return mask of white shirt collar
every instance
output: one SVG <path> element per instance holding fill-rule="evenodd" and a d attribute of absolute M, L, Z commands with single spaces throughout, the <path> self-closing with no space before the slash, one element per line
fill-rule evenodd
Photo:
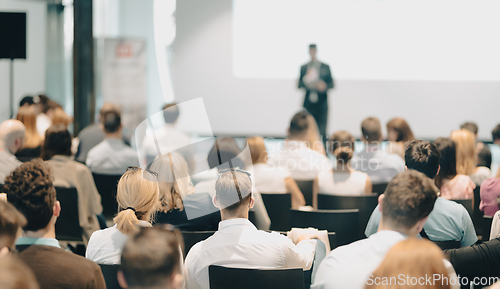
<path fill-rule="evenodd" d="M 224 220 L 220 222 L 219 223 L 219 230 L 221 230 L 227 228 L 231 226 L 247 226 L 255 229 L 256 231 L 257 229 L 248 219 L 244 218 L 236 218 L 234 219 Z"/>
<path fill-rule="evenodd" d="M 299 149 L 308 148 L 307 143 L 303 141 L 293 140 L 286 140 L 284 147 Z"/>

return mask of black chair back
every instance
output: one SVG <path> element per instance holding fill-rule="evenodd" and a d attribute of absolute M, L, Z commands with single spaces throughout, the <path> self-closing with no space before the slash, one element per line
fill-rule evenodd
<path fill-rule="evenodd" d="M 271 194 L 261 193 L 262 198 L 268 214 L 271 221 L 270 229 L 277 231 L 286 231 L 290 230 L 290 220 L 291 198 L 291 194 Z"/>
<path fill-rule="evenodd" d="M 304 289 L 304 276 L 303 269 L 299 268 L 289 269 L 253 269 L 231 268 L 222 267 L 222 266 L 211 265 L 209 268 L 209 279 L 210 289 L 232 289 L 236 288 L 241 289 L 253 289 L 257 288 L 262 289 L 273 289 L 277 288 L 298 289 Z"/>
<path fill-rule="evenodd" d="M 111 265 L 99 264 L 100 267 L 104 278 L 105 280 L 106 288 L 109 289 L 121 289 L 120 285 L 119 285 L 117 277 L 117 273 L 119 269 L 119 265 Z"/>
<path fill-rule="evenodd" d="M 484 214 L 484 212 L 479 209 L 480 201 L 481 203 L 480 192 L 480 186 L 476 186 L 474 190 L 473 209 L 472 219 L 475 229 L 477 235 L 481 235 L 481 237 L 483 233 L 482 230 L 482 221 Z"/>
<path fill-rule="evenodd" d="M 181 231 L 182 234 L 184 242 L 184 258 L 186 257 L 190 249 L 197 243 L 206 239 L 211 236 L 216 232 L 214 231 Z"/>
<path fill-rule="evenodd" d="M 345 245 L 360 239 L 358 227 L 359 221 L 359 209 L 350 209 L 348 210 L 321 210 L 311 211 L 291 210 L 291 227 L 304 228 L 312 227 L 321 230 L 326 230 L 329 232 L 335 232 L 338 246 Z"/>
<path fill-rule="evenodd" d="M 372 192 L 378 194 L 376 195 L 380 195 L 384 193 L 386 188 L 387 188 L 388 183 L 383 183 L 379 184 L 372 184 Z"/>
<path fill-rule="evenodd" d="M 364 236 L 364 232 L 372 213 L 378 204 L 378 195 L 376 194 L 357 196 L 340 196 L 318 194 L 318 209 L 336 210 L 349 209 L 359 209 L 359 224 L 358 226 L 360 239 Z"/>
<path fill-rule="evenodd" d="M 473 214 L 473 208 L 472 199 L 458 199 L 456 200 L 451 200 L 453 201 L 464 206 L 472 220 Z"/>
<path fill-rule="evenodd" d="M 61 211 L 60 215 L 57 220 L 55 227 L 56 235 L 56 239 L 60 241 L 83 241 L 82 236 L 82 229 L 80 226 L 79 217 L 78 194 L 76 188 L 70 188 L 56 187 L 56 199 L 60 202 L 61 206 Z"/>
<path fill-rule="evenodd" d="M 307 206 L 312 206 L 313 196 L 313 180 L 309 180 L 305 181 L 301 180 L 295 180 L 305 199 L 306 205 Z"/>
<path fill-rule="evenodd" d="M 93 173 L 94 182 L 98 191 L 101 196 L 101 202 L 103 209 L 103 215 L 108 219 L 112 219 L 115 214 L 117 213 L 118 209 L 118 205 L 116 199 L 116 191 L 118 182 L 122 175 L 109 175 L 99 174 Z"/>
<path fill-rule="evenodd" d="M 489 240 L 491 236 L 490 236 L 493 217 L 491 216 L 485 215 L 484 217 L 483 215 L 482 226 L 482 241 L 484 242 Z"/>
<path fill-rule="evenodd" d="M 0 184 L 0 193 L 4 193 L 4 184 Z"/>

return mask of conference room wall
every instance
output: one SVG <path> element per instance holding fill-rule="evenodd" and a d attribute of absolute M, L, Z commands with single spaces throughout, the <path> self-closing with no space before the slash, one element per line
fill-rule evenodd
<path fill-rule="evenodd" d="M 175 42 L 173 46 L 173 81 L 177 101 L 183 101 L 199 97 L 203 97 L 214 134 L 220 134 L 284 136 L 291 116 L 300 109 L 303 99 L 303 92 L 297 88 L 297 79 L 243 79 L 235 78 L 232 73 L 232 0 L 183 0 L 177 1 L 176 20 L 177 29 Z M 350 80 L 336 79 L 336 89 L 331 92 L 329 100 L 330 106 L 328 128 L 329 134 L 338 129 L 350 130 L 356 137 L 360 137 L 360 123 L 365 116 L 378 116 L 384 124 L 392 117 L 401 116 L 407 119 L 417 137 L 422 138 L 434 138 L 448 135 L 463 122 L 468 120 L 477 122 L 480 128 L 480 138 L 490 141 L 492 128 L 500 122 L 497 110 L 500 105 L 500 82 L 458 82 Z M 333 74 L 336 67 L 331 67 Z M 321 60 L 321 49 L 318 55 Z"/>

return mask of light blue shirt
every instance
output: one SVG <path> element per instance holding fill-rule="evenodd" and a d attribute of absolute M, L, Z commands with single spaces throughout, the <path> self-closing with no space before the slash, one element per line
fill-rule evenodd
<path fill-rule="evenodd" d="M 403 159 L 398 155 L 385 152 L 382 147 L 371 145 L 367 145 L 365 150 L 355 155 L 352 159 L 350 164 L 353 169 L 366 173 L 370 178 L 373 184 L 387 183 L 397 174 L 405 170 L 405 164 Z"/>
<path fill-rule="evenodd" d="M 455 202 L 438 197 L 435 203 L 433 211 L 430 214 L 423 228 L 431 241 L 460 241 L 462 247 L 466 247 L 472 245 L 477 242 L 477 236 L 471 219 L 465 208 L 461 205 Z M 376 233 L 377 231 L 381 216 L 381 213 L 378 205 L 373 212 L 368 223 L 364 234 L 368 237 Z"/>
<path fill-rule="evenodd" d="M 374 234 L 368 238 L 338 248 L 334 250 L 322 261 L 314 278 L 311 289 L 343 288 L 356 289 L 364 289 L 367 281 L 367 276 L 375 271 L 385 257 L 386 253 L 397 243 L 407 238 L 407 236 L 396 231 L 384 230 Z"/>
<path fill-rule="evenodd" d="M 86 164 L 93 173 L 114 175 L 124 174 L 128 166 L 139 166 L 139 160 L 137 152 L 133 149 L 125 144 L 125 143 L 122 139 L 112 138 L 105 138 L 104 140 L 89 151 L 87 157 Z"/>
<path fill-rule="evenodd" d="M 492 156 L 491 173 L 491 176 L 496 176 L 500 166 L 500 146 L 495 144 L 490 144 L 488 145 Z"/>
<path fill-rule="evenodd" d="M 19 237 L 17 241 L 16 242 L 16 246 L 21 245 L 39 245 L 50 246 L 60 248 L 59 241 L 53 238 L 39 238 L 23 237 Z"/>

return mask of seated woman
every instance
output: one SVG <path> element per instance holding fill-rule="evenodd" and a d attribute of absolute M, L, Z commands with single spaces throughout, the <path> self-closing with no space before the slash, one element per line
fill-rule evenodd
<path fill-rule="evenodd" d="M 482 182 L 491 176 L 491 171 L 486 167 L 477 167 L 477 161 L 478 157 L 476 147 L 476 143 L 474 134 L 468 130 L 464 129 L 453 131 L 450 137 L 456 144 L 457 162 L 457 173 L 470 176 L 470 177 L 477 186 L 481 186 Z"/>
<path fill-rule="evenodd" d="M 308 122 L 307 143 L 307 144 L 309 148 L 318 152 L 326 156 L 326 152 L 323 144 L 322 137 L 319 133 L 319 130 L 316 121 L 312 115 L 308 114 L 307 118 Z M 324 136 L 325 140 L 327 136 Z"/>
<path fill-rule="evenodd" d="M 482 184 L 480 188 L 480 197 L 481 201 L 480 204 L 479 209 L 484 212 L 484 215 L 490 216 L 494 216 L 499 209 L 499 205 L 498 200 L 500 196 L 500 170 L 499 170 L 496 177 L 487 179 Z M 499 218 L 495 218 L 496 221 Z"/>
<path fill-rule="evenodd" d="M 144 171 L 139 168 L 130 167 L 120 179 L 118 183 L 116 196 L 119 208 L 118 215 L 113 219 L 115 226 L 103 230 L 95 231 L 92 235 L 89 241 L 86 252 L 86 258 L 100 264 L 120 264 L 120 258 L 122 249 L 126 241 L 128 235 L 137 231 L 139 227 L 152 227 L 151 223 L 155 213 L 159 207 L 159 190 L 156 173 L 152 173 L 149 171 Z"/>
<path fill-rule="evenodd" d="M 291 177 L 290 173 L 286 170 L 281 168 L 268 165 L 267 160 L 268 156 L 263 137 L 249 137 L 247 141 L 251 156 L 253 167 L 253 178 L 255 187 L 261 194 L 270 193 L 291 193 L 292 208 L 296 209 L 297 208 L 305 205 L 305 200 L 303 195 L 296 183 Z"/>
<path fill-rule="evenodd" d="M 457 162 L 456 143 L 450 138 L 437 138 L 434 142 L 441 154 L 440 161 L 440 169 L 438 174 L 435 179 L 436 186 L 442 191 L 440 196 L 446 199 L 471 199 L 473 196 L 473 192 L 475 185 L 469 176 L 462 174 L 457 174 Z"/>
<path fill-rule="evenodd" d="M 35 109 L 33 105 L 29 106 L 23 106 L 19 108 L 16 119 L 20 121 L 25 125 L 26 129 L 25 141 L 22 149 L 16 153 L 16 156 L 20 161 L 25 162 L 29 161 L 35 158 L 39 158 L 41 154 L 42 137 L 38 134 L 37 127 L 36 118 L 37 120 Z"/>
<path fill-rule="evenodd" d="M 221 219 L 219 211 L 213 204 L 211 196 L 207 193 L 203 193 L 195 194 L 195 189 L 191 181 L 187 162 L 181 155 L 175 152 L 171 152 L 163 155 L 154 160 L 150 166 L 150 169 L 158 174 L 159 178 L 160 202 L 160 209 L 154 223 L 168 223 L 173 225 L 182 231 L 216 231 L 219 223 Z"/>
<path fill-rule="evenodd" d="M 97 190 L 90 170 L 84 165 L 73 160 L 71 152 L 71 145 L 72 141 L 69 132 L 62 123 L 57 125 L 53 125 L 47 129 L 44 142 L 42 148 L 42 159 L 46 161 L 49 166 L 54 177 L 54 185 L 57 187 L 73 187 L 77 189 L 78 195 L 79 217 L 80 225 L 82 229 L 84 240 L 88 240 L 94 231 L 100 229 L 97 215 L 102 214 L 101 197 Z"/>
<path fill-rule="evenodd" d="M 404 159 L 404 143 L 411 140 L 415 139 L 411 129 L 406 121 L 402 118 L 392 118 L 387 124 L 387 140 L 389 141 L 389 145 L 387 149 L 387 152 L 399 155 Z"/>
<path fill-rule="evenodd" d="M 337 162 L 336 167 L 328 173 L 319 174 L 315 182 L 315 199 L 317 198 L 317 194 L 338 195 L 351 195 L 351 196 L 368 194 L 372 194 L 372 184 L 370 178 L 366 173 L 357 171 L 351 167 L 350 162 L 354 152 L 354 145 L 355 139 L 348 131 L 339 131 L 334 133 L 329 141 L 331 152 L 336 158 Z"/>

